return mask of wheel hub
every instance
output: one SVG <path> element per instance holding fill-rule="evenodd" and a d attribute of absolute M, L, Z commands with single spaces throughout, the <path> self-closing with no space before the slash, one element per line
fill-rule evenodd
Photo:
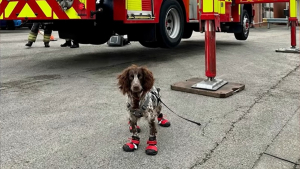
<path fill-rule="evenodd" d="M 245 34 L 247 34 L 249 29 L 249 20 L 245 15 L 243 22 L 243 30 Z"/>
<path fill-rule="evenodd" d="M 165 29 L 170 38 L 176 38 L 178 36 L 180 29 L 180 19 L 179 14 L 177 10 L 173 8 L 171 8 L 167 13 L 165 20 L 165 28 L 167 29 Z"/>

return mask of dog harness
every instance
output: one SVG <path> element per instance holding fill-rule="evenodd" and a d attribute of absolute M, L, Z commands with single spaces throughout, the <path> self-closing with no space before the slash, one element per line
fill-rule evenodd
<path fill-rule="evenodd" d="M 159 102 L 159 97 L 158 99 L 160 88 L 156 88 L 153 86 L 151 90 L 145 95 L 144 99 L 140 102 L 139 109 L 133 109 L 130 103 L 127 103 L 127 107 L 130 111 L 135 117 L 139 118 L 143 116 L 143 112 L 146 110 L 149 105 L 150 99 L 151 99 L 153 105 L 154 105 L 158 106 Z"/>

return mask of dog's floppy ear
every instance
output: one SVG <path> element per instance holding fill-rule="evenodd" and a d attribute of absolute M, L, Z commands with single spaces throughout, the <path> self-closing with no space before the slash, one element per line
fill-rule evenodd
<path fill-rule="evenodd" d="M 119 80 L 118 82 L 119 88 L 123 94 L 124 95 L 130 91 L 130 85 L 129 76 L 129 72 L 130 68 L 128 68 L 124 70 L 123 71 L 122 73 L 118 75 L 117 79 Z"/>
<path fill-rule="evenodd" d="M 145 67 L 142 66 L 141 69 L 143 73 L 143 83 L 142 81 L 143 85 L 142 83 L 143 87 L 143 90 L 146 92 L 150 91 L 154 84 L 154 82 L 155 80 L 151 71 Z"/>

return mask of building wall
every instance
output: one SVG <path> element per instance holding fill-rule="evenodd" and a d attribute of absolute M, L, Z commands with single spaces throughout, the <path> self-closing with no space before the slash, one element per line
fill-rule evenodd
<path fill-rule="evenodd" d="M 255 13 L 254 20 L 254 25 L 259 25 L 257 24 L 266 25 L 266 23 L 262 23 L 262 18 L 269 18 L 270 16 L 276 18 L 285 18 L 283 11 L 285 8 L 286 10 L 286 3 L 284 2 L 280 2 L 276 3 L 273 3 L 273 10 L 270 12 L 274 14 L 269 15 L 270 13 L 268 9 L 266 10 L 264 8 L 265 4 L 254 4 Z M 299 18 L 299 0 L 297 1 L 298 5 L 298 20 Z M 264 13 L 264 11 L 267 11 L 267 12 Z"/>
<path fill-rule="evenodd" d="M 283 11 L 285 8 L 286 10 L 286 4 L 285 2 L 282 2 L 278 3 L 274 3 L 274 7 L 273 10 L 274 14 L 274 18 L 285 18 Z"/>

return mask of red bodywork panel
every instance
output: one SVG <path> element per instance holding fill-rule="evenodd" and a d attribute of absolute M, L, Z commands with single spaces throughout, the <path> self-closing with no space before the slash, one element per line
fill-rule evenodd
<path fill-rule="evenodd" d="M 3 20 L 27 20 L 25 19 L 33 20 L 58 20 L 81 19 L 95 19 L 91 18 L 90 11 L 95 11 L 95 1 L 85 0 L 74 0 L 71 8 L 65 11 L 61 7 L 56 0 L 13 0 L 8 1 L 6 0 L 2 0 L 0 7 L 0 15 Z M 84 6 L 84 9 L 80 10 L 80 6 Z"/>

